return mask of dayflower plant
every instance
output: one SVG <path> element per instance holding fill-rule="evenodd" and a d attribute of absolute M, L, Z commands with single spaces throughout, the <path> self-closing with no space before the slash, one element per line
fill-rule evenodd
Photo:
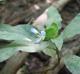
<path fill-rule="evenodd" d="M 4 24 L 0 24 L 0 40 L 5 40 L 11 42 L 5 45 L 4 46 L 0 45 L 0 62 L 2 62 L 8 59 L 9 58 L 18 51 L 20 50 L 23 51 L 31 53 L 37 52 L 41 52 L 41 51 L 50 56 L 53 58 L 55 54 L 55 50 L 56 52 L 58 51 L 57 55 L 59 54 L 59 50 L 60 52 L 63 44 L 64 39 L 65 40 L 71 38 L 76 35 L 79 34 L 80 34 L 80 14 L 77 15 L 70 23 L 61 33 L 59 32 L 62 26 L 61 25 L 62 20 L 57 9 L 52 6 L 48 8 L 48 19 L 46 23 L 45 24 L 46 27 L 43 28 L 45 29 L 40 31 L 31 25 L 27 24 L 22 25 L 12 26 Z M 76 67 L 75 64 L 79 64 L 77 63 L 80 60 L 80 59 L 80 58 L 77 57 L 76 58 L 76 60 L 75 60 L 74 59 L 75 56 L 70 56 L 67 61 L 66 57 L 64 57 L 65 59 L 65 61 L 64 61 L 67 66 L 73 74 L 79 74 L 80 72 L 77 72 L 79 73 L 75 73 L 74 66 L 77 68 L 78 66 L 79 70 L 80 71 L 80 66 L 76 65 Z M 70 58 L 71 59 L 73 58 L 72 62 L 71 62 Z M 72 66 L 71 64 L 73 64 L 73 68 Z M 79 60 L 77 60 L 77 58 L 79 59 Z M 76 61 L 77 61 L 77 62 L 74 62 Z"/>

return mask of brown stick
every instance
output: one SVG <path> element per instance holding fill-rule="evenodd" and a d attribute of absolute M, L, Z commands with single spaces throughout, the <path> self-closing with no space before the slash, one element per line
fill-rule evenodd
<path fill-rule="evenodd" d="M 1 74 L 15 74 L 19 67 L 20 68 L 23 64 L 25 59 L 28 54 L 24 52 L 18 52 L 17 54 L 10 58 L 7 62 L 7 63 L 3 69 L 0 73 Z"/>
<path fill-rule="evenodd" d="M 21 21 L 26 19 L 26 23 L 27 22 L 31 19 L 36 17 L 42 13 L 43 13 L 43 12 L 46 8 L 50 6 L 49 4 L 40 3 L 39 5 L 39 3 L 37 4 L 40 8 L 41 9 L 37 10 L 33 7 L 35 6 L 33 5 L 28 9 L 19 13 L 20 14 L 13 14 L 13 17 L 8 20 L 7 18 L 5 22 L 6 23 L 8 23 L 13 25 L 16 24 Z M 36 14 L 37 14 L 37 15 L 36 16 Z"/>
<path fill-rule="evenodd" d="M 60 12 L 64 6 L 70 1 L 72 0 L 60 0 L 55 3 L 53 3 L 53 7 L 54 5 Z"/>

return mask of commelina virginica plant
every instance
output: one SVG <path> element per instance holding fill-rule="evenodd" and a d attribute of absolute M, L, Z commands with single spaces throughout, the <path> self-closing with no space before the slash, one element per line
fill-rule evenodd
<path fill-rule="evenodd" d="M 73 37 L 74 36 L 78 34 L 80 34 L 80 14 L 77 15 L 69 24 L 61 33 L 59 32 L 62 26 L 61 24 L 62 20 L 60 15 L 57 9 L 52 6 L 48 8 L 48 19 L 43 30 L 41 30 L 41 31 L 32 26 L 33 25 L 28 24 L 13 26 L 11 26 L 7 24 L 0 24 L 0 40 L 10 41 L 9 42 L 9 43 L 5 45 L 4 46 L 0 45 L 0 62 L 2 62 L 6 60 L 12 56 L 14 54 L 18 52 L 16 51 L 22 51 L 31 53 L 38 52 L 42 52 L 46 54 L 47 55 L 51 56 L 53 58 L 57 51 L 60 52 L 63 44 L 64 40 L 66 40 Z M 72 73 L 73 74 L 79 74 L 80 72 L 80 58 L 78 56 L 72 55 L 68 55 L 68 57 L 64 57 L 64 62 L 67 67 Z M 57 56 L 59 54 L 58 52 Z"/>

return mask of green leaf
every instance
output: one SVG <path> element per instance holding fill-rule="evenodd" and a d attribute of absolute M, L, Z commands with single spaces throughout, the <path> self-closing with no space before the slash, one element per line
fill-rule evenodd
<path fill-rule="evenodd" d="M 37 52 L 39 52 L 46 48 L 48 45 L 46 42 L 42 42 L 39 44 L 29 43 L 25 46 L 18 47 L 18 51 L 19 50 L 26 52 L 32 53 Z"/>
<path fill-rule="evenodd" d="M 18 48 L 19 49 L 23 47 L 27 47 L 30 43 L 31 42 L 23 41 L 25 42 L 19 41 L 14 41 L 10 43 L 2 46 L 1 44 L 0 47 L 0 62 L 2 62 L 8 59 L 13 55 L 17 53 L 18 50 L 19 52 Z"/>
<path fill-rule="evenodd" d="M 56 49 L 54 44 L 52 42 L 48 41 L 47 43 L 46 41 L 46 46 L 47 44 L 46 48 L 45 48 L 42 50 L 45 54 L 49 56 L 54 57 L 55 54 L 56 56 L 56 52 L 55 49 Z M 43 46 L 44 46 L 44 45 L 43 44 Z"/>
<path fill-rule="evenodd" d="M 2 62 L 8 59 L 17 52 L 16 46 L 18 45 L 15 44 L 9 44 L 0 48 L 0 62 Z"/>
<path fill-rule="evenodd" d="M 1 47 L 0 48 L 0 62 L 2 62 L 8 59 L 13 55 L 16 53 L 18 53 L 16 52 L 20 50 L 20 49 L 24 50 L 26 48 L 27 51 L 31 51 L 32 52 L 36 50 L 32 50 L 27 47 L 28 46 L 29 46 L 29 42 L 16 41 L 18 42 L 13 42 L 5 46 Z M 35 46 L 32 46 L 33 49 Z M 22 42 L 22 43 L 21 44 L 21 42 Z M 27 44 L 28 42 L 28 45 Z M 31 47 L 30 46 L 30 48 L 31 48 Z"/>
<path fill-rule="evenodd" d="M 52 42 L 52 45 L 51 43 L 47 41 L 43 41 L 45 42 L 42 42 L 38 44 L 31 43 L 29 44 L 28 42 L 27 46 L 24 46 L 17 48 L 18 50 L 31 53 L 38 52 L 42 51 L 43 52 L 47 55 L 52 56 L 50 57 L 54 57 L 54 56 L 56 53 L 55 48 Z"/>
<path fill-rule="evenodd" d="M 52 42 L 55 43 L 55 44 L 59 51 L 60 50 L 61 50 L 63 44 L 63 40 L 62 33 L 61 35 L 54 39 L 51 39 Z"/>
<path fill-rule="evenodd" d="M 56 8 L 52 6 L 51 5 L 48 9 L 48 20 L 46 24 L 49 25 L 51 25 L 53 22 L 58 24 L 58 29 L 59 29 L 63 26 L 61 25 L 62 19 L 57 9 L 58 8 Z"/>
<path fill-rule="evenodd" d="M 31 32 L 31 28 L 34 26 L 27 24 L 22 25 L 24 24 L 20 25 L 14 26 L 15 30 L 15 32 L 22 35 L 27 37 L 28 38 L 32 40 L 35 40 L 36 39 L 36 35 Z"/>
<path fill-rule="evenodd" d="M 5 31 L 9 32 L 9 31 L 13 32 L 14 30 L 12 26 L 7 24 L 0 24 L 0 31 Z"/>
<path fill-rule="evenodd" d="M 31 53 L 38 52 L 42 51 L 44 48 L 45 50 L 48 45 L 46 42 L 43 42 L 39 44 L 35 44 L 31 42 L 25 41 L 24 42 L 20 41 L 13 41 L 13 42 L 5 46 L 0 47 L 0 62 L 2 62 L 8 59 L 9 58 L 18 51 L 22 51 Z"/>
<path fill-rule="evenodd" d="M 47 27 L 45 30 L 46 33 L 45 40 L 47 40 L 55 38 L 58 36 L 58 27 L 56 23 L 52 23 L 52 25 L 48 26 Z"/>
<path fill-rule="evenodd" d="M 78 34 L 80 34 L 80 14 L 78 14 L 70 23 L 64 30 L 63 32 L 63 36 L 64 40 L 68 39 Z"/>
<path fill-rule="evenodd" d="M 79 57 L 75 55 L 71 55 L 67 57 L 64 57 L 64 62 L 67 68 L 69 69 L 72 74 L 80 74 L 80 57 Z"/>
<path fill-rule="evenodd" d="M 33 35 L 30 30 L 32 26 L 27 24 L 23 25 L 13 26 L 15 27 L 8 25 L 3 24 L 1 25 L 0 26 L 0 39 L 7 40 L 29 40 L 30 41 L 36 38 L 37 37 Z"/>
<path fill-rule="evenodd" d="M 25 36 L 18 34 L 14 32 L 13 33 L 11 32 L 4 31 L 0 31 L 0 41 L 1 39 L 4 40 L 22 40 L 20 39 L 25 40 L 27 40 Z"/>
<path fill-rule="evenodd" d="M 31 53 L 38 52 L 42 51 L 43 52 L 47 55 L 52 56 L 50 57 L 54 57 L 54 56 L 56 53 L 54 46 L 54 45 L 49 42 L 45 41 L 46 42 L 42 42 L 38 44 L 30 43 L 29 42 L 26 46 L 22 46 L 17 48 L 18 50 Z M 26 43 L 25 42 L 25 44 L 26 44 Z"/>
<path fill-rule="evenodd" d="M 56 56 L 56 51 L 54 49 L 46 48 L 47 49 L 43 49 L 43 52 L 47 55 L 53 57 L 54 57 L 55 54 Z"/>
<path fill-rule="evenodd" d="M 17 53 L 15 52 L 21 49 L 25 50 L 23 49 L 26 49 L 27 52 L 37 52 L 38 48 L 37 50 L 37 45 L 35 45 L 29 42 L 34 42 L 32 41 L 36 39 L 36 36 L 33 35 L 30 30 L 31 28 L 31 26 L 29 25 L 24 25 L 12 26 L 4 24 L 1 24 L 0 27 L 0 40 L 11 40 L 12 42 L 15 41 L 14 43 L 10 43 L 12 44 L 5 46 L 5 44 L 3 48 L 1 45 L 0 50 L 0 62 L 1 62 L 8 59 L 9 58 L 14 54 Z"/>

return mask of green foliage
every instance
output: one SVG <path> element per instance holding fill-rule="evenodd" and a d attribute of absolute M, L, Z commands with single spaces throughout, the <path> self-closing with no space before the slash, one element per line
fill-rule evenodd
<path fill-rule="evenodd" d="M 16 44 L 12 44 L 14 43 L 10 44 L 7 44 L 7 45 L 0 48 L 0 62 L 4 62 L 3 61 L 8 59 L 9 58 L 17 52 L 16 46 L 18 45 Z"/>
<path fill-rule="evenodd" d="M 76 35 L 79 34 L 80 34 L 80 14 L 78 14 L 70 23 L 65 29 L 63 32 L 64 35 L 63 36 L 64 40 L 71 38 Z"/>
<path fill-rule="evenodd" d="M 1 62 L 8 59 L 9 58 L 18 51 L 31 52 L 29 53 L 39 52 L 40 50 L 47 49 L 45 48 L 49 45 L 45 42 L 43 42 L 39 44 L 35 44 L 31 42 L 25 42 L 27 41 L 21 42 L 23 41 L 16 41 L 18 42 L 14 41 L 9 44 L 0 48 L 0 62 Z"/>
<path fill-rule="evenodd" d="M 19 25 L 14 27 L 9 25 L 4 24 L 0 24 L 0 41 L 1 39 L 6 40 L 28 40 L 35 39 L 35 36 L 31 34 L 33 33 L 30 32 L 31 26 L 27 24 L 28 25 Z"/>
<path fill-rule="evenodd" d="M 69 55 L 66 57 L 64 57 L 64 62 L 66 66 L 70 71 L 72 74 L 80 74 L 80 57 L 73 55 Z"/>
<path fill-rule="evenodd" d="M 74 36 L 78 34 L 80 34 L 80 14 L 78 14 L 70 23 L 64 30 L 62 34 L 63 34 L 63 39 L 65 40 L 73 37 Z M 71 72 L 73 74 L 80 74 L 80 57 L 73 55 L 68 56 L 67 54 L 67 57 L 64 57 L 64 62 L 66 66 Z"/>
<path fill-rule="evenodd" d="M 58 35 L 58 27 L 56 23 L 52 23 L 52 25 L 46 27 L 45 31 L 46 33 L 45 39 L 48 40 L 56 38 Z"/>
<path fill-rule="evenodd" d="M 52 48 L 48 48 L 48 47 L 42 51 L 47 55 L 51 56 L 52 58 L 56 55 L 56 51 Z"/>
<path fill-rule="evenodd" d="M 48 20 L 46 24 L 47 25 L 51 25 L 53 22 L 57 24 L 59 29 L 63 26 L 61 25 L 62 19 L 58 11 L 55 7 L 51 6 L 47 9 L 48 11 Z"/>
<path fill-rule="evenodd" d="M 0 48 L 0 62 L 4 61 L 4 60 L 8 59 L 10 56 L 12 56 L 13 54 L 15 54 L 16 51 L 18 51 L 19 48 L 21 48 L 21 49 L 24 48 L 23 51 L 25 48 L 28 50 L 29 49 L 29 47 L 27 47 L 28 46 L 27 43 L 29 43 L 30 41 L 32 41 L 36 39 L 36 36 L 34 35 L 30 32 L 31 26 L 27 24 L 27 25 L 18 25 L 18 26 L 11 26 L 6 24 L 0 24 L 0 40 L 9 40 L 9 41 L 15 41 L 16 43 L 13 44 L 13 43 L 10 44 L 11 45 L 5 46 Z M 34 52 L 34 50 L 33 51 L 32 50 L 30 50 L 28 52 L 30 52 L 31 51 Z M 20 45 L 17 45 L 17 44 L 20 44 Z M 35 46 L 33 46 L 33 49 Z M 18 42 L 19 41 L 19 43 Z M 23 43 L 23 44 L 22 44 Z M 26 48 L 27 47 L 27 48 Z"/>
<path fill-rule="evenodd" d="M 29 41 L 27 45 L 27 42 L 25 42 L 25 44 L 17 48 L 17 49 L 22 51 L 31 53 L 38 52 L 39 52 L 49 46 L 50 45 L 46 42 L 42 42 L 38 44 L 36 44 L 32 42 L 29 43 Z M 25 45 L 25 46 L 24 47 L 24 45 Z"/>
<path fill-rule="evenodd" d="M 47 41 L 48 46 L 46 48 L 42 50 L 45 54 L 50 56 L 54 58 L 55 54 L 56 56 L 56 50 L 55 52 L 56 47 L 55 46 L 51 41 Z"/>
<path fill-rule="evenodd" d="M 6 60 L 16 53 L 18 52 L 16 51 L 22 51 L 32 53 L 37 52 L 41 52 L 41 51 L 45 53 L 47 55 L 51 56 L 53 58 L 56 53 L 57 52 L 58 52 L 57 55 L 59 55 L 59 53 L 61 50 L 64 40 L 72 37 L 78 34 L 80 34 L 80 28 L 79 30 L 80 24 L 80 15 L 78 14 L 72 21 L 64 30 L 64 31 L 60 33 L 59 31 L 61 28 L 61 22 L 62 20 L 57 9 L 51 6 L 51 7 L 48 8 L 48 21 L 44 24 L 46 24 L 46 29 L 45 27 L 43 31 L 39 31 L 31 25 L 27 24 L 22 25 L 12 26 L 5 24 L 0 24 L 0 40 L 3 40 L 10 41 L 10 43 L 6 45 L 2 46 L 0 46 L 0 62 L 2 62 Z M 79 66 L 74 64 L 77 64 L 79 62 L 79 58 L 77 56 L 75 57 L 76 56 L 72 56 L 67 59 L 66 57 L 64 57 L 64 61 L 66 65 L 70 70 L 73 74 L 79 74 L 77 70 L 77 72 L 74 70 L 75 68 L 79 70 L 78 67 L 79 69 Z M 74 60 L 74 59 L 77 61 L 76 63 Z"/>
<path fill-rule="evenodd" d="M 55 44 L 59 51 L 62 49 L 63 41 L 63 39 L 62 34 L 60 35 L 56 38 L 55 39 L 51 39 L 51 41 Z"/>

